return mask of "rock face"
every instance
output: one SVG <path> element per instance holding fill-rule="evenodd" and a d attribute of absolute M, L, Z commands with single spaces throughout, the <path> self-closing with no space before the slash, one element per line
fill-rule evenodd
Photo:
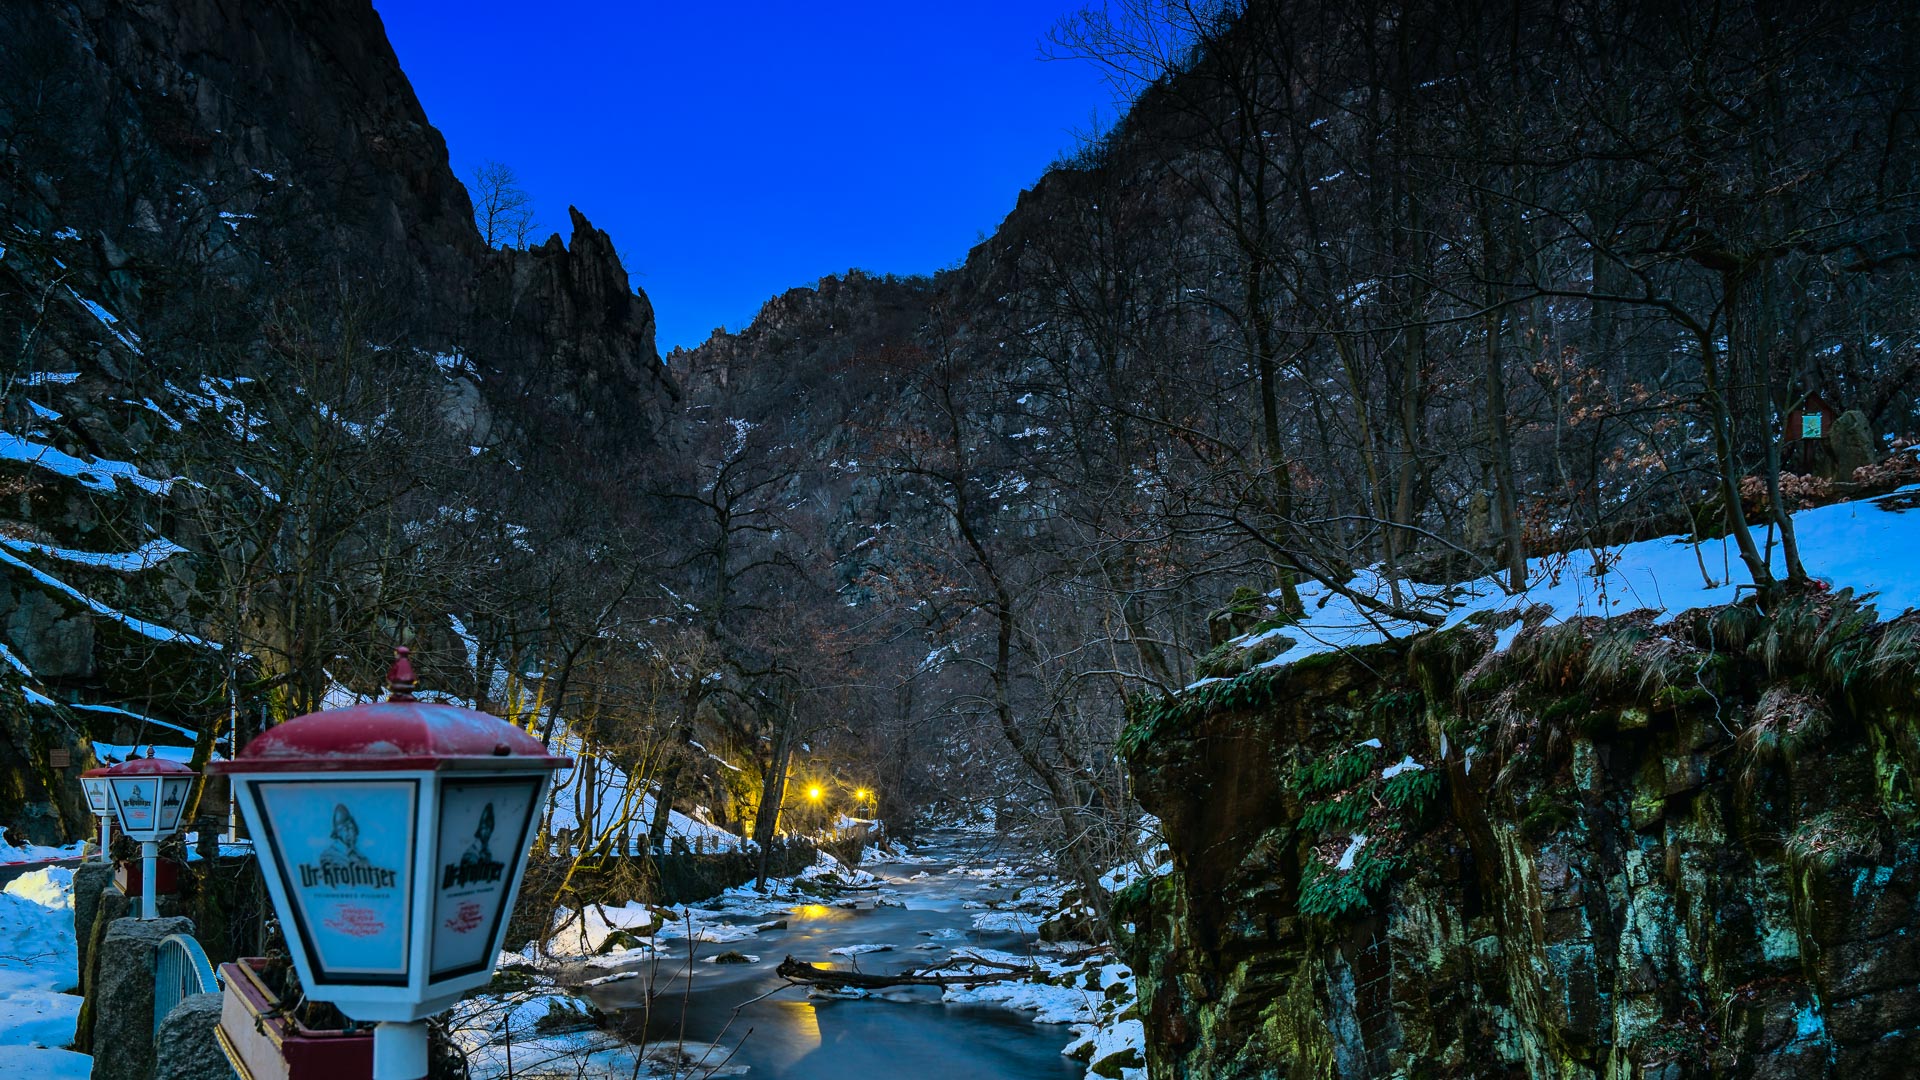
<path fill-rule="evenodd" d="M 1116 909 L 1140 983 L 1152 1078 L 1379 1077 L 1909 1077 L 1920 1042 L 1920 840 L 1915 828 L 1919 705 L 1910 626 L 1875 626 L 1846 594 L 1797 600 L 1769 619 L 1745 607 L 1687 614 L 1668 627 L 1632 618 L 1525 631 L 1507 654 L 1490 655 L 1491 633 L 1468 630 L 1250 673 L 1133 714 L 1123 742 L 1142 802 L 1162 819 L 1176 871 L 1125 891 Z"/>
<path fill-rule="evenodd" d="M 495 251 L 476 280 L 474 309 L 486 351 L 502 360 L 522 400 L 534 405 L 524 424 L 534 431 L 553 425 L 573 439 L 581 436 L 610 445 L 646 448 L 666 438 L 670 411 L 680 395 L 656 351 L 654 310 L 645 295 L 633 289 L 607 233 L 594 227 L 577 208 L 569 207 L 573 239 L 564 245 L 557 233 L 537 248 Z"/>
<path fill-rule="evenodd" d="M 112 459 L 154 478 L 174 477 L 203 447 L 236 376 L 274 375 L 276 326 L 322 335 L 353 317 L 382 369 L 418 373 L 456 450 L 495 449 L 532 475 L 584 459 L 624 465 L 674 444 L 676 388 L 656 350 L 651 303 L 633 288 L 608 236 L 574 210 L 569 243 L 556 236 L 534 250 L 490 250 L 473 226 L 471 201 L 366 0 L 179 1 L 25 0 L 0 6 L 0 338 L 22 345 L 8 355 L 10 390 L 0 430 L 50 451 L 0 459 L 0 531 L 56 549 L 123 551 L 155 536 L 178 540 L 191 552 L 134 575 L 96 567 L 58 566 L 59 587 L 10 558 L 0 570 L 0 639 L 25 666 L 37 698 L 29 705 L 11 666 L 0 670 L 0 819 L 43 844 L 81 837 L 91 828 L 75 778 L 91 761 L 87 739 L 124 746 L 152 735 L 124 712 L 69 711 L 51 702 L 141 703 L 140 713 L 198 728 L 220 677 L 204 649 L 154 643 L 105 608 L 191 632 L 202 613 L 186 610 L 207 584 L 191 524 L 206 509 L 167 483 L 81 482 L 45 462 Z M 60 775 L 42 765 L 54 744 L 70 748 L 75 766 Z"/>
<path fill-rule="evenodd" d="M 221 1016 L 222 996 L 216 992 L 188 996 L 172 1009 L 162 1021 L 156 1045 L 153 1080 L 228 1080 L 232 1075 L 232 1069 L 214 1034 Z"/>
<path fill-rule="evenodd" d="M 100 946 L 96 980 L 89 988 L 88 1003 L 94 1015 L 93 1080 L 145 1080 L 152 1075 L 154 1062 L 154 975 L 156 950 L 162 939 L 172 934 L 189 934 L 193 931 L 191 920 L 177 917 L 145 921 L 128 918 L 118 919 L 108 928 Z"/>
<path fill-rule="evenodd" d="M 35 0 L 0 10 L 0 116 L 10 120 L 14 153 L 0 189 L 0 215 L 78 244 L 61 257 L 93 296 L 154 344 L 203 338 L 205 328 L 170 324 L 170 312 L 204 320 L 182 289 L 258 294 L 269 284 L 313 288 L 330 278 L 378 298 L 384 320 L 421 348 L 459 350 L 484 374 L 502 377 L 493 404 L 513 411 L 520 394 L 535 393 L 580 425 L 618 424 L 620 437 L 631 441 L 640 418 L 654 437 L 674 391 L 655 350 L 652 306 L 633 289 L 608 237 L 573 209 L 571 244 L 556 236 L 531 251 L 488 250 L 475 229 L 469 195 L 450 167 L 444 141 L 425 116 L 369 3 L 302 0 L 236 5 L 207 0 L 145 5 Z"/>

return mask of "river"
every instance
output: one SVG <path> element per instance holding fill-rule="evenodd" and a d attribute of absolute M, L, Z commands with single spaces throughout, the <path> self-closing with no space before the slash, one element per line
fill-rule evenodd
<path fill-rule="evenodd" d="M 653 965 L 655 993 L 650 1014 L 645 1005 L 645 979 L 609 983 L 586 991 L 597 1006 L 648 1032 L 648 1041 L 717 1043 L 732 1051 L 729 1066 L 747 1065 L 750 1080 L 979 1080 L 985 1078 L 1068 1080 L 1085 1076 L 1085 1066 L 1059 1054 L 1073 1035 L 1065 1025 L 1033 1023 L 1032 1014 L 996 1006 L 944 1004 L 935 988 L 904 988 L 867 998 L 809 997 L 805 987 L 784 987 L 774 969 L 784 956 L 845 966 L 856 960 L 861 971 L 890 973 L 935 963 L 963 944 L 1023 953 L 1032 941 L 1031 935 L 973 930 L 976 905 L 1006 899 L 1032 881 L 1004 876 L 989 879 L 953 872 L 958 867 L 1018 864 L 996 848 L 992 839 L 943 830 L 926 836 L 910 861 L 864 867 L 887 880 L 887 896 L 906 905 L 847 908 L 806 903 L 783 915 L 739 916 L 729 920 L 749 925 L 785 917 L 788 928 L 763 930 L 751 938 L 726 944 L 695 942 L 691 964 L 684 939 Z M 697 960 L 731 949 L 759 957 L 752 964 L 713 964 Z M 892 951 L 837 957 L 831 949 L 872 944 L 892 945 Z"/>

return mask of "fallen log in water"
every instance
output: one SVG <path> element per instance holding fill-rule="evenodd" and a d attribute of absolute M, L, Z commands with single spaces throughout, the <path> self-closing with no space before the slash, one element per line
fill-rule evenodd
<path fill-rule="evenodd" d="M 1019 966 L 969 958 L 964 961 L 967 965 L 997 969 L 979 972 L 958 974 L 931 974 L 924 971 L 885 975 L 818 966 L 788 956 L 777 966 L 776 973 L 791 982 L 828 988 L 879 989 L 901 986 L 967 986 L 996 982 L 1029 979 L 1043 973 L 1036 966 Z"/>

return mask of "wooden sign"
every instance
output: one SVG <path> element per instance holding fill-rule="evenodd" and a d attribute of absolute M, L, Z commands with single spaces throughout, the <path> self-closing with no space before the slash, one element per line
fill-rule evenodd
<path fill-rule="evenodd" d="M 1825 439 L 1832 422 L 1838 417 L 1838 410 L 1827 403 L 1816 393 L 1809 393 L 1785 418 L 1784 442 L 1789 443 Z"/>
<path fill-rule="evenodd" d="M 72 763 L 70 749 L 63 748 L 50 748 L 48 756 L 48 764 L 50 768 L 57 769 L 70 768 Z"/>

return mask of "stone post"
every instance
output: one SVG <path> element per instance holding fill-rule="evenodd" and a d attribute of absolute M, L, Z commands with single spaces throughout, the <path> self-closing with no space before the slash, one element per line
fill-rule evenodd
<path fill-rule="evenodd" d="M 78 968 L 84 993 L 88 969 L 88 950 L 91 943 L 93 925 L 104 891 L 112 887 L 114 865 L 108 861 L 91 861 L 84 863 L 73 872 L 73 909 L 75 938 L 79 945 Z"/>
<path fill-rule="evenodd" d="M 159 943 L 170 934 L 192 934 L 193 923 L 183 916 L 150 920 L 119 918 L 108 927 L 99 947 L 94 981 L 87 993 L 93 1020 L 92 1045 L 93 1061 L 92 1080 L 148 1080 L 154 1069 L 154 1045 L 155 963 Z"/>
<path fill-rule="evenodd" d="M 187 996 L 163 1019 L 156 1048 L 153 1080 L 231 1080 L 233 1072 L 215 1034 L 221 1016 L 222 994 L 204 993 Z"/>

